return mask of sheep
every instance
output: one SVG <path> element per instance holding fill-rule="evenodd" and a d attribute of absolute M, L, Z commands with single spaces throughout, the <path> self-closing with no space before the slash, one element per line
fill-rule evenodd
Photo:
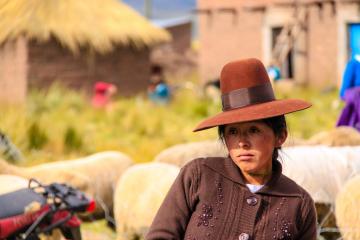
<path fill-rule="evenodd" d="M 305 141 L 296 141 L 300 146 L 292 147 L 288 147 L 292 144 L 287 144 L 280 153 L 280 157 L 283 167 L 283 173 L 288 176 L 308 191 L 315 201 L 319 221 L 322 227 L 335 227 L 335 218 L 333 214 L 328 214 L 332 209 L 337 195 L 347 180 L 356 173 L 360 173 L 360 146 L 355 145 L 357 133 L 350 129 L 345 127 L 341 127 L 324 134 L 322 138 L 316 137 L 313 138 L 311 144 L 316 144 L 313 146 L 303 145 L 310 144 Z M 221 142 L 212 142 L 212 146 L 206 142 L 202 145 L 199 141 L 198 143 L 178 145 L 165 150 L 156 157 L 156 161 L 169 162 L 177 165 L 182 166 L 187 162 L 199 156 L 218 156 L 222 155 L 214 151 L 214 146 L 218 146 L 222 144 Z M 332 145 L 341 145 L 337 147 L 331 147 L 323 145 L 317 145 L 321 143 Z M 321 233 L 330 237 L 331 233 Z M 336 141 L 336 138 L 342 138 L 342 141 Z M 344 146 L 346 145 L 354 145 L 356 146 Z"/>
<path fill-rule="evenodd" d="M 306 189 L 312 196 L 316 202 L 329 203 L 333 203 L 337 194 L 346 180 L 352 175 L 360 171 L 360 163 L 356 156 L 360 156 L 360 147 L 330 147 L 318 145 L 316 146 L 307 146 L 285 147 L 280 152 L 280 157 L 283 163 L 284 173 Z M 216 156 L 227 156 L 225 148 L 220 141 L 206 141 L 176 145 L 163 151 L 155 157 L 155 162 L 165 162 L 172 163 L 181 167 L 189 161 L 197 157 Z M 330 178 L 329 172 L 333 173 Z M 348 129 L 343 129 L 343 130 L 348 131 Z"/>
<path fill-rule="evenodd" d="M 291 136 L 288 136 L 285 142 L 282 146 L 283 147 L 292 147 L 297 146 L 310 145 L 306 142 L 308 141 L 304 139 Z"/>
<path fill-rule="evenodd" d="M 335 216 L 332 212 L 335 200 L 338 194 L 347 180 L 356 174 L 360 172 L 360 147 L 338 147 L 316 146 L 297 146 L 299 147 L 284 148 L 280 155 L 283 167 L 283 173 L 288 176 L 309 192 L 315 202 L 321 233 L 327 239 L 336 239 L 339 237 L 338 233 L 326 230 L 332 228 L 336 228 Z"/>
<path fill-rule="evenodd" d="M 324 131 L 317 134 L 308 139 L 305 144 L 310 145 L 317 145 L 338 146 L 356 146 L 360 145 L 360 134 L 355 128 L 342 126 L 343 127 L 338 127 L 329 131 Z"/>
<path fill-rule="evenodd" d="M 228 156 L 228 152 L 224 143 L 219 140 L 208 140 L 206 141 L 194 142 L 182 144 L 178 144 L 168 148 L 160 152 L 154 159 L 155 162 L 162 162 L 171 163 L 181 167 L 185 165 L 188 162 L 196 158 L 201 157 L 213 157 L 217 156 L 224 157 Z M 284 148 L 300 146 L 315 146 L 319 145 L 340 146 L 355 146 L 356 141 L 356 137 L 357 132 L 352 129 L 345 127 L 341 127 L 341 128 L 327 132 L 324 132 L 320 134 L 315 136 L 309 140 L 305 140 L 294 138 L 288 139 L 284 145 Z M 336 137 L 340 137 L 343 139 L 337 142 Z M 347 133 L 350 133 L 347 141 L 346 139 Z"/>
<path fill-rule="evenodd" d="M 1 174 L 3 175 L 0 175 L 0 194 L 3 194 L 18 190 L 23 188 L 27 188 L 29 183 L 28 179 L 27 179 L 17 176 L 5 174 Z"/>
<path fill-rule="evenodd" d="M 17 167 L 0 160 L 0 173 L 7 174 L 12 174 L 27 178 L 35 178 L 44 184 L 48 184 L 54 182 L 63 182 L 75 187 L 85 192 L 96 200 L 97 206 L 96 211 L 90 216 L 96 218 L 100 218 L 104 216 L 104 214 L 112 214 L 113 204 L 113 193 L 116 182 L 126 168 L 128 168 L 133 162 L 128 156 L 122 153 L 113 151 L 107 151 L 94 154 L 83 158 L 71 160 L 47 163 L 25 168 Z"/>
<path fill-rule="evenodd" d="M 180 170 L 177 166 L 165 163 L 153 162 L 148 163 L 137 164 L 127 169 L 119 179 L 116 188 L 114 198 L 114 213 L 116 222 L 117 240 L 134 239 L 140 239 L 144 237 L 157 211 Z"/>
<path fill-rule="evenodd" d="M 320 145 L 314 146 L 284 147 L 279 156 L 283 166 L 283 173 L 292 179 L 308 191 L 315 201 L 318 214 L 319 221 L 322 227 L 336 227 L 334 214 L 328 214 L 332 209 L 337 195 L 347 180 L 356 173 L 360 173 L 360 146 L 356 147 L 331 147 Z M 181 166 L 192 159 L 198 156 L 182 158 L 186 152 L 191 152 L 191 144 L 185 144 L 176 146 L 163 151 L 163 153 L 158 155 L 157 160 L 172 162 Z M 206 154 L 211 157 L 210 151 L 214 149 L 210 145 L 195 143 L 200 148 L 192 151 L 196 153 L 206 151 L 210 149 Z M 173 158 L 171 156 L 171 149 L 175 149 Z M 330 237 L 331 233 L 321 233 Z M 216 153 L 213 156 L 221 155 Z M 337 129 L 341 131 L 345 129 Z"/>
<path fill-rule="evenodd" d="M 360 208 L 359 210 L 360 202 L 360 174 L 358 174 L 346 182 L 346 183 L 341 191 L 338 195 L 336 199 L 336 204 L 335 213 L 337 221 L 339 228 L 344 240 L 355 240 L 360 239 Z"/>
<path fill-rule="evenodd" d="M 314 135 L 308 139 L 288 138 L 286 142 L 284 143 L 283 147 L 302 146 L 309 146 L 322 145 L 338 147 L 339 146 L 356 146 L 360 145 L 360 134 L 355 128 L 351 127 L 342 126 L 329 130 L 320 132 Z"/>
<path fill-rule="evenodd" d="M 310 146 L 306 146 L 284 147 L 280 153 L 280 157 L 283 163 L 284 173 L 301 185 L 310 193 L 316 202 L 329 203 L 333 203 L 337 194 L 346 180 L 352 175 L 360 171 L 360 161 L 357 156 L 360 156 L 360 146 L 356 147 L 329 147 L 321 145 Z M 205 141 L 176 145 L 164 150 L 155 157 L 155 162 L 165 162 L 174 164 L 181 167 L 189 161 L 198 157 L 217 156 L 227 156 L 226 148 L 221 141 Z M 335 133 L 342 135 L 353 130 L 346 128 L 339 128 Z M 329 172 L 333 173 L 330 178 Z"/>
<path fill-rule="evenodd" d="M 360 147 L 338 147 L 316 146 L 299 146 L 284 148 L 280 153 L 280 157 L 283 167 L 283 173 L 292 179 L 307 190 L 311 195 L 315 202 L 328 203 L 333 203 L 338 193 L 349 178 L 355 174 L 360 173 Z"/>
<path fill-rule="evenodd" d="M 220 140 L 208 140 L 206 141 L 194 142 L 174 145 L 160 152 L 154 159 L 154 161 L 171 163 L 181 167 L 191 160 L 200 157 L 228 156 L 228 152 L 224 143 Z M 288 138 L 283 147 L 308 146 L 324 145 L 331 146 L 355 146 L 360 145 L 360 133 L 355 129 L 351 127 L 338 127 L 331 130 L 318 133 L 307 140 L 291 137 Z"/>
<path fill-rule="evenodd" d="M 196 158 L 203 157 L 217 156 L 224 157 L 228 155 L 227 149 L 223 143 L 219 140 L 207 140 L 209 141 L 191 142 L 192 143 L 179 144 L 166 149 L 159 153 L 154 159 L 155 162 L 164 162 L 174 164 L 181 167 L 191 160 Z"/>

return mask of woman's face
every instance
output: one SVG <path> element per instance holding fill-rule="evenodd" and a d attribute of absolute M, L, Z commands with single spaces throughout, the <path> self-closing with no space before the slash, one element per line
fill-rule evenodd
<path fill-rule="evenodd" d="M 272 155 L 275 147 L 280 147 L 286 138 L 286 132 L 280 136 L 276 137 L 272 129 L 262 121 L 251 121 L 248 122 L 229 124 L 225 126 L 224 135 L 225 141 L 231 158 L 244 174 L 249 175 L 265 176 L 271 173 L 272 167 Z"/>

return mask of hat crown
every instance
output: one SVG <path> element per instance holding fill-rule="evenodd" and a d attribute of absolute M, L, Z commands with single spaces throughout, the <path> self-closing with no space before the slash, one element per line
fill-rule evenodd
<path fill-rule="evenodd" d="M 221 92 L 224 94 L 238 89 L 249 88 L 260 85 L 265 84 L 270 82 L 267 72 L 264 66 L 260 60 L 254 58 L 245 59 L 231 62 L 224 66 L 221 72 L 220 80 L 220 84 Z"/>
<path fill-rule="evenodd" d="M 253 58 L 230 62 L 224 66 L 221 72 L 220 79 L 221 96 L 223 111 L 214 116 L 204 120 L 193 130 L 199 131 L 217 126 L 240 122 L 244 122 L 258 120 L 278 116 L 305 109 L 312 105 L 305 101 L 297 99 L 288 99 L 276 100 L 272 86 L 269 77 L 265 68 L 260 60 Z"/>

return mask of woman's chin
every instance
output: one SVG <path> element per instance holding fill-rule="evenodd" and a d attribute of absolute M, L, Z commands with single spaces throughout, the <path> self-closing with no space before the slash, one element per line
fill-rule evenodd
<path fill-rule="evenodd" d="M 238 164 L 238 166 L 241 170 L 243 172 L 247 174 L 255 174 L 257 172 L 257 168 L 256 168 L 255 164 L 251 163 L 249 163 L 245 162 L 247 163 L 242 163 Z"/>

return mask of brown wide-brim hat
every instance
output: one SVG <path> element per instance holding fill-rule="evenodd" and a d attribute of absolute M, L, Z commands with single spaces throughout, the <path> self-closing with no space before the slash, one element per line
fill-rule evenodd
<path fill-rule="evenodd" d="M 212 117 L 203 120 L 193 131 L 195 132 L 222 125 L 240 122 L 244 122 L 263 119 L 282 115 L 302 110 L 310 107 L 312 105 L 304 100 L 294 99 L 288 99 L 276 100 L 271 83 L 265 68 L 261 61 L 257 59 L 251 58 L 231 62 L 225 65 L 221 71 L 220 82 L 222 105 L 222 112 Z"/>

